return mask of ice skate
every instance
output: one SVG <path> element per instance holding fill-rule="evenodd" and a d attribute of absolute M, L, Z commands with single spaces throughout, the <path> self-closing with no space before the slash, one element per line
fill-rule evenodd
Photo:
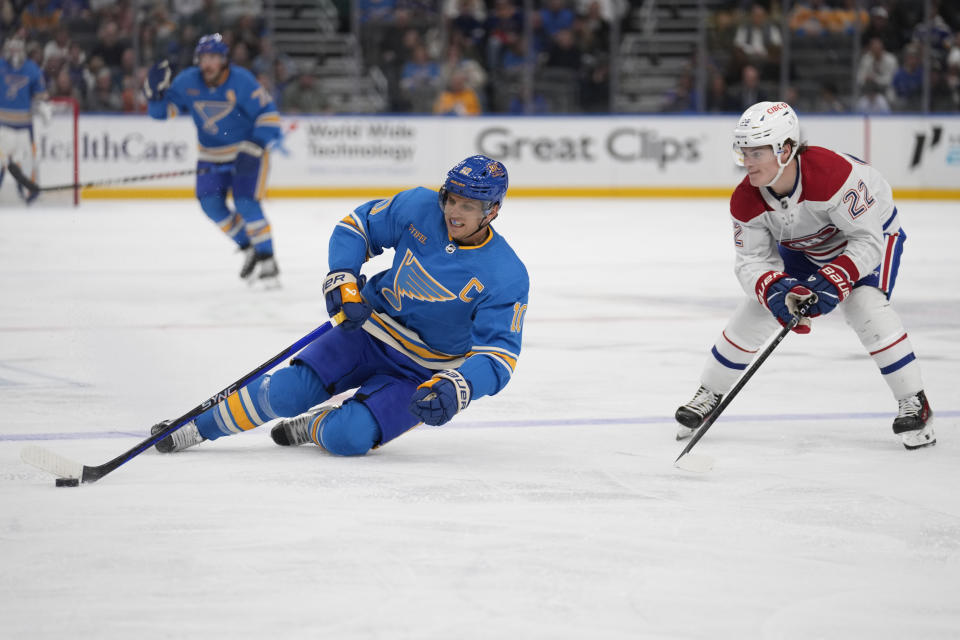
<path fill-rule="evenodd" d="M 206 440 L 200 433 L 195 423 L 192 421 L 187 423 L 179 429 L 158 442 L 154 445 L 159 453 L 172 453 L 184 450 Z M 151 427 L 151 435 L 156 435 L 169 427 L 170 421 L 165 421 Z"/>
<path fill-rule="evenodd" d="M 715 394 L 704 387 L 700 386 L 692 400 L 677 409 L 675 418 L 679 424 L 677 429 L 676 440 L 682 440 L 691 437 L 694 433 L 715 410 L 723 398 L 723 394 Z"/>
<path fill-rule="evenodd" d="M 326 414 L 333 409 L 338 408 L 329 406 L 318 410 L 309 411 L 294 417 L 281 419 L 271 430 L 271 437 L 275 443 L 281 446 L 295 446 L 318 441 L 313 438 L 313 434 L 318 428 L 320 422 Z"/>
<path fill-rule="evenodd" d="M 280 284 L 278 277 L 279 275 L 279 269 L 274 257 L 271 255 L 259 261 L 260 268 L 258 276 L 258 280 L 268 289 L 272 289 L 279 288 Z"/>
<path fill-rule="evenodd" d="M 252 244 L 241 248 L 241 250 L 244 255 L 244 260 L 239 275 L 241 279 L 247 279 L 251 276 L 258 261 L 257 255 Z"/>
<path fill-rule="evenodd" d="M 937 444 L 932 424 L 933 413 L 926 398 L 925 393 L 921 390 L 916 394 L 903 399 L 899 400 L 899 413 L 893 424 L 893 431 L 900 436 L 905 449 L 912 450 Z"/>

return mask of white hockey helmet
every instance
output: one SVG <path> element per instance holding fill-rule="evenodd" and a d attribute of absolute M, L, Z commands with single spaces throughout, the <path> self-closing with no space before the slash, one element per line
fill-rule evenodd
<path fill-rule="evenodd" d="M 17 37 L 11 37 L 4 43 L 2 51 L 3 58 L 6 59 L 15 70 L 21 67 L 26 58 L 26 49 L 24 41 Z"/>
<path fill-rule="evenodd" d="M 785 102 L 760 102 L 749 107 L 742 115 L 733 133 L 733 150 L 736 162 L 740 166 L 744 165 L 743 147 L 751 147 L 772 146 L 780 168 L 778 174 L 770 184 L 778 180 L 784 169 L 795 156 L 800 142 L 800 132 L 798 118 L 793 108 Z M 789 157 L 783 159 L 784 143 L 788 140 L 793 141 Z"/>

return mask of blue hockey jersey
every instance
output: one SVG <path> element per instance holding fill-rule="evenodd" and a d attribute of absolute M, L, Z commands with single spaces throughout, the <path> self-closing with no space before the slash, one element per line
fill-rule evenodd
<path fill-rule="evenodd" d="M 348 270 L 358 275 L 364 262 L 387 248 L 396 249 L 392 267 L 370 278 L 361 293 L 375 310 L 363 329 L 424 367 L 435 370 L 456 368 L 471 384 L 474 398 L 495 394 L 509 382 L 519 357 L 529 284 L 526 268 L 503 237 L 492 229 L 487 241 L 477 246 L 460 246 L 449 239 L 437 192 L 421 187 L 397 193 L 393 198 L 365 203 L 338 223 L 329 243 L 330 270 Z"/>
<path fill-rule="evenodd" d="M 31 109 L 32 101 L 37 95 L 45 92 L 45 85 L 41 69 L 31 60 L 25 60 L 19 69 L 14 70 L 7 60 L 0 58 L 0 125 L 16 128 L 27 128 L 32 126 Z"/>
<path fill-rule="evenodd" d="M 162 119 L 188 113 L 193 117 L 198 132 L 199 160 L 211 162 L 232 162 L 238 151 L 244 148 L 243 142 L 252 142 L 261 148 L 281 137 L 281 122 L 273 99 L 247 69 L 230 64 L 226 80 L 217 87 L 207 87 L 199 67 L 190 67 L 177 75 L 162 98 L 148 102 L 148 111 L 151 118 Z"/>

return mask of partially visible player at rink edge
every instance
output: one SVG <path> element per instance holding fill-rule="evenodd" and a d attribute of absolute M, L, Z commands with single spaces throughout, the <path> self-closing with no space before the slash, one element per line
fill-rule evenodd
<path fill-rule="evenodd" d="M 260 202 L 265 193 L 269 163 L 269 148 L 281 138 L 281 123 L 273 99 L 248 70 L 228 62 L 228 48 L 220 34 L 202 36 L 195 49 L 194 65 L 172 77 L 172 69 L 167 61 L 157 62 L 149 71 L 144 86 L 149 116 L 160 120 L 188 113 L 193 117 L 198 133 L 198 153 L 196 195 L 204 212 L 245 253 L 240 277 L 253 283 L 254 271 L 259 267 L 257 278 L 275 287 L 279 271 L 275 260 L 271 229 Z M 236 212 L 227 208 L 227 191 L 232 191 Z"/>
<path fill-rule="evenodd" d="M 34 183 L 38 180 L 38 167 L 33 125 L 33 110 L 44 122 L 49 122 L 52 116 L 52 107 L 48 101 L 42 70 L 26 54 L 25 41 L 17 34 L 11 34 L 3 44 L 0 60 L 0 187 L 6 174 L 8 162 L 15 162 Z M 19 195 L 27 204 L 32 203 L 40 192 L 31 192 L 18 182 L 17 187 Z"/>
<path fill-rule="evenodd" d="M 892 428 L 908 450 L 936 444 L 930 406 L 924 392 L 919 365 L 910 340 L 890 300 L 896 282 L 906 236 L 889 185 L 877 170 L 856 157 L 801 143 L 798 116 L 787 103 L 761 102 L 744 111 L 734 131 L 734 155 L 748 173 L 735 190 L 730 201 L 736 257 L 735 272 L 747 294 L 711 349 L 700 378 L 700 386 L 692 400 L 677 409 L 678 440 L 688 437 L 710 416 L 777 325 L 774 318 L 783 326 L 793 317 L 801 301 L 816 298 L 804 320 L 793 330 L 804 335 L 811 331 L 811 319 L 839 308 L 874 362 L 900 406 Z"/>
<path fill-rule="evenodd" d="M 491 223 L 499 214 L 509 184 L 504 164 L 478 154 L 456 164 L 447 174 L 440 192 L 420 187 L 400 192 L 388 199 L 368 201 L 339 221 L 329 241 L 329 271 L 324 287 L 327 312 L 332 316 L 342 312 L 346 319 L 308 345 L 285 367 L 259 378 L 155 445 L 160 452 L 180 451 L 202 442 L 248 430 L 282 416 L 270 435 L 278 445 L 315 444 L 336 455 L 361 455 L 390 441 L 420 423 L 443 425 L 480 397 L 497 394 L 510 381 L 519 358 L 529 285 L 526 267 Z M 363 262 L 389 248 L 395 249 L 391 267 L 367 279 L 360 275 Z M 340 406 L 316 407 L 333 396 L 352 389 L 357 391 Z M 154 435 L 170 425 L 167 421 L 153 428 Z"/>

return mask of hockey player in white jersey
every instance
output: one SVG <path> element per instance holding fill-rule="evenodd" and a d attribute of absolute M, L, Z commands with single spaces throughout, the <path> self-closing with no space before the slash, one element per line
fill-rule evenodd
<path fill-rule="evenodd" d="M 900 406 L 892 428 L 908 450 L 935 444 L 931 410 L 923 389 L 920 370 L 911 342 L 890 300 L 897 277 L 905 237 L 889 183 L 873 167 L 852 156 L 801 143 L 798 117 L 786 102 L 761 102 L 744 111 L 734 131 L 734 155 L 747 174 L 730 199 L 736 257 L 735 273 L 747 294 L 710 351 L 694 399 L 677 409 L 678 440 L 688 437 L 711 415 L 777 324 L 774 319 L 784 325 L 792 318 L 801 301 L 816 298 L 807 315 L 793 331 L 803 334 L 811 331 L 811 319 L 839 308 L 879 370 Z"/>

